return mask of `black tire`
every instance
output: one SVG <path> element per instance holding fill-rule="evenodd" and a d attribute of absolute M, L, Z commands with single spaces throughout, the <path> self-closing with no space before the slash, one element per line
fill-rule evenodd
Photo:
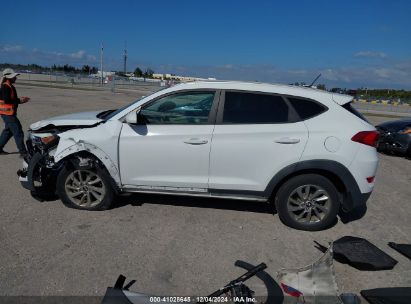
<path fill-rule="evenodd" d="M 335 222 L 340 206 L 339 196 L 336 188 L 331 181 L 323 176 L 315 174 L 303 174 L 291 178 L 282 185 L 277 192 L 275 198 L 275 204 L 279 217 L 284 224 L 290 227 L 301 230 L 310 231 L 316 231 L 326 229 Z M 300 199 L 301 194 L 304 198 L 306 193 L 308 193 L 307 198 Z M 309 221 L 304 221 L 305 214 Z M 303 216 L 300 220 L 296 218 Z M 321 189 L 321 193 L 316 191 Z M 321 197 L 316 197 L 319 193 Z M 307 191 L 307 186 L 309 187 Z"/>
<path fill-rule="evenodd" d="M 114 192 L 110 182 L 110 178 L 111 178 L 105 170 L 99 168 L 87 169 L 76 168 L 72 166 L 68 167 L 64 167 L 59 174 L 57 178 L 56 189 L 58 195 L 62 201 L 67 207 L 84 210 L 95 211 L 105 210 L 109 209 L 113 202 L 114 198 Z M 100 194 L 94 191 L 95 195 L 89 194 L 91 198 L 95 198 L 97 200 L 92 204 L 88 205 L 86 204 L 80 205 L 76 202 L 77 198 L 70 197 L 70 190 L 66 187 L 72 187 L 74 184 L 69 185 L 69 176 L 71 180 L 72 174 L 76 174 L 79 170 L 83 170 L 83 177 L 86 171 L 91 172 L 100 179 L 97 185 L 104 189 L 104 194 L 102 194 L 98 200 L 96 194 Z M 91 189 L 90 192 L 94 192 Z"/>

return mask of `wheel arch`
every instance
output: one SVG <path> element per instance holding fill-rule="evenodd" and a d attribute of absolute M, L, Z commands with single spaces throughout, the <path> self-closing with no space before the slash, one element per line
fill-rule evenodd
<path fill-rule="evenodd" d="M 266 197 L 274 198 L 280 187 L 288 180 L 293 177 L 304 174 L 317 174 L 325 177 L 331 181 L 336 188 L 340 195 L 341 205 L 344 211 L 349 211 L 355 208 L 361 202 L 361 193 L 356 181 L 348 169 L 343 165 L 335 161 L 329 160 L 309 160 L 296 163 L 286 167 L 280 171 L 271 179 L 264 192 Z"/>

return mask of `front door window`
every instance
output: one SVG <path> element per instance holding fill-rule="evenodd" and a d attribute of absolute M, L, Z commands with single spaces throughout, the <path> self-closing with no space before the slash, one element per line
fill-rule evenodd
<path fill-rule="evenodd" d="M 184 93 L 175 94 L 163 97 L 144 107 L 140 112 L 146 124 L 175 124 L 179 125 L 190 124 L 209 124 L 209 116 L 213 102 L 215 93 L 213 92 L 186 92 Z"/>

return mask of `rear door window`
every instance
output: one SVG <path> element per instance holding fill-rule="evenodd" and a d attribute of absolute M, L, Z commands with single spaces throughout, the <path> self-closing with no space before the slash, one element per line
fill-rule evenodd
<path fill-rule="evenodd" d="M 224 108 L 222 122 L 225 124 L 267 124 L 286 123 L 293 119 L 286 101 L 281 96 L 259 93 L 240 92 L 226 91 L 225 96 Z"/>

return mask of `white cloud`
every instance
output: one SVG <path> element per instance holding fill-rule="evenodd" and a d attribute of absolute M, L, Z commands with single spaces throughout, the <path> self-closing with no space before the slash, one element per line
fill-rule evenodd
<path fill-rule="evenodd" d="M 71 57 L 77 59 L 83 59 L 85 55 L 85 51 L 84 50 L 80 50 L 78 51 L 70 54 Z"/>
<path fill-rule="evenodd" d="M 267 82 L 288 83 L 302 82 L 309 83 L 321 72 L 322 76 L 317 83 L 324 83 L 328 88 L 335 87 L 341 87 L 354 88 L 358 87 L 395 88 L 411 89 L 411 58 L 404 60 L 372 60 L 365 65 L 352 65 L 326 66 L 315 68 L 308 68 L 304 67 L 291 69 L 283 68 L 270 64 L 261 64 L 257 65 L 247 64 L 234 64 L 230 63 L 215 65 L 204 65 L 200 66 L 190 65 L 158 64 L 128 61 L 128 71 L 134 70 L 137 65 L 143 70 L 148 67 L 159 73 L 173 73 L 185 76 L 208 77 L 216 77 L 217 79 L 259 81 Z M 47 51 L 36 48 L 30 50 L 18 45 L 0 44 L 0 62 L 20 63 L 24 64 L 35 63 L 46 66 L 68 64 L 80 67 L 85 64 L 92 65 L 98 65 L 98 57 L 83 50 L 75 50 L 71 52 Z M 105 60 L 105 69 L 122 70 L 121 60 L 107 56 Z M 357 57 L 384 58 L 388 55 L 381 52 L 362 51 L 353 55 Z"/>
<path fill-rule="evenodd" d="M 279 68 L 273 65 L 241 65 L 231 64 L 228 69 L 227 65 L 203 66 L 185 66 L 184 71 L 184 76 L 209 77 L 213 77 L 223 80 L 240 80 L 285 83 L 285 84 L 299 82 L 311 83 L 318 74 L 323 74 L 316 83 L 324 83 L 328 88 L 337 87 L 355 88 L 359 87 L 394 88 L 411 89 L 411 60 L 389 64 L 384 62 L 368 66 L 360 66 L 356 65 L 339 67 L 335 67 L 296 69 Z M 184 70 L 173 65 L 161 66 L 151 66 L 156 72 L 163 73 L 178 73 L 178 70 Z"/>
<path fill-rule="evenodd" d="M 354 53 L 353 56 L 356 57 L 374 58 L 386 58 L 387 56 L 384 52 L 366 51 L 359 51 L 361 52 Z"/>
<path fill-rule="evenodd" d="M 93 55 L 87 55 L 86 57 L 88 62 L 89 61 L 93 62 L 97 61 L 97 57 Z"/>
<path fill-rule="evenodd" d="M 24 50 L 22 49 L 24 48 L 20 45 L 11 45 L 5 44 L 7 45 L 0 45 L 0 51 L 3 52 L 16 52 Z"/>
<path fill-rule="evenodd" d="M 7 44 L 3 45 L 0 44 L 0 61 L 6 62 L 27 63 L 36 63 L 42 65 L 49 66 L 53 64 L 61 65 L 62 64 L 68 64 L 78 66 L 85 64 L 93 65 L 97 62 L 96 56 L 88 54 L 84 50 L 80 50 L 72 52 L 67 52 L 43 50 L 37 48 L 29 49 L 31 50 L 26 49 L 20 45 L 11 45 Z"/>

